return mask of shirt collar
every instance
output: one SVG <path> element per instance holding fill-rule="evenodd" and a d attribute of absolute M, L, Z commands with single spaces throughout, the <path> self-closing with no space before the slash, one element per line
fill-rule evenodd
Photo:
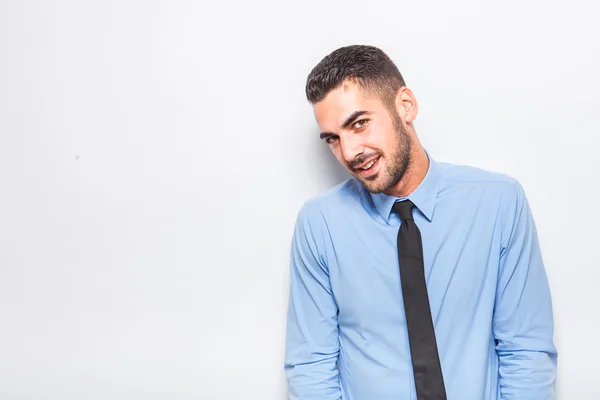
<path fill-rule="evenodd" d="M 429 161 L 429 168 L 423 180 L 415 190 L 406 197 L 397 197 L 388 195 L 383 193 L 377 194 L 369 193 L 377 210 L 386 223 L 390 224 L 390 217 L 393 204 L 399 200 L 410 200 L 430 222 L 432 221 L 438 190 L 440 175 L 439 166 L 426 151 Z"/>

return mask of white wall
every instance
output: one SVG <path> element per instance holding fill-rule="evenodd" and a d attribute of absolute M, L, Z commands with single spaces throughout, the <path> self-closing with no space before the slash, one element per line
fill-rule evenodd
<path fill-rule="evenodd" d="M 526 188 L 537 222 L 555 305 L 557 347 L 559 351 L 559 399 L 598 399 L 599 268 L 597 251 L 600 240 L 599 184 L 600 33 L 595 2 L 533 1 L 303 1 L 292 4 L 271 0 L 249 2 L 0 0 L 0 399 L 242 399 L 273 400 L 286 398 L 283 358 L 288 276 L 288 252 L 295 215 L 303 201 L 347 177 L 322 143 L 303 91 L 306 75 L 321 58 L 339 46 L 357 43 L 378 45 L 394 59 L 421 103 L 416 129 L 426 147 L 437 160 L 474 165 L 516 176 Z"/>

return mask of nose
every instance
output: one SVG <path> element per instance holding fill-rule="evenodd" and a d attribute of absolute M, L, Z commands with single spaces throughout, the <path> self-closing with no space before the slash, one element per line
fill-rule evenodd
<path fill-rule="evenodd" d="M 346 162 L 350 163 L 355 160 L 356 157 L 364 152 L 364 148 L 362 144 L 358 135 L 349 135 L 340 140 L 340 145 L 342 156 Z"/>

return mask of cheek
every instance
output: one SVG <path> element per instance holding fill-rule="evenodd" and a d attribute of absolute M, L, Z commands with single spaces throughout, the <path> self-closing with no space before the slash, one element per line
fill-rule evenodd
<path fill-rule="evenodd" d="M 366 146 L 374 150 L 384 153 L 388 153 L 392 147 L 390 144 L 392 138 L 387 129 L 383 126 L 373 125 L 366 133 L 364 137 L 364 142 Z"/>
<path fill-rule="evenodd" d="M 381 146 L 384 146 L 384 151 L 389 154 L 393 154 L 397 152 L 400 141 L 399 143 L 400 138 L 396 133 L 388 135 L 383 145 Z"/>

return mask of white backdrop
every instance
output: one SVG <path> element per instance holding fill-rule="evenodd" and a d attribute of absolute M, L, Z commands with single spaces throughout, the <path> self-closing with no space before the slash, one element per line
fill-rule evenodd
<path fill-rule="evenodd" d="M 421 103 L 416 129 L 424 145 L 436 160 L 472 165 L 516 176 L 525 187 L 536 219 L 554 301 L 559 362 L 559 399 L 600 399 L 598 379 L 600 312 L 598 249 L 600 220 L 598 208 L 600 77 L 598 6 L 588 1 L 511 0 L 499 2 L 465 0 L 296 2 L 261 0 L 255 2 L 0 0 L 0 399 L 120 399 L 236 399 L 279 400 L 286 396 L 283 362 L 289 248 L 295 216 L 302 202 L 347 177 L 322 142 L 304 93 L 305 76 L 322 57 L 341 45 L 377 44 L 394 59 Z"/>

